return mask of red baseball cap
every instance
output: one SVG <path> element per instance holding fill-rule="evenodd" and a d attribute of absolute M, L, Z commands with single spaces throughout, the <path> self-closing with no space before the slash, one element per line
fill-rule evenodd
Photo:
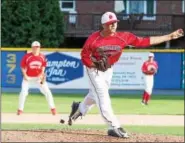
<path fill-rule="evenodd" d="M 118 22 L 119 21 L 116 16 L 115 13 L 111 12 L 107 12 L 103 14 L 101 18 L 101 24 L 109 24 L 107 25 L 114 23 L 114 22 Z"/>

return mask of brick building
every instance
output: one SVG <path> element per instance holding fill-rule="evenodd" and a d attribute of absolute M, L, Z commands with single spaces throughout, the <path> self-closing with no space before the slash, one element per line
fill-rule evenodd
<path fill-rule="evenodd" d="M 136 34 L 141 36 L 156 35 L 160 35 L 168 33 L 178 28 L 182 28 L 185 29 L 185 0 L 60 0 L 59 2 L 61 10 L 65 13 L 65 17 L 66 27 L 65 35 L 68 37 L 87 37 L 91 33 L 99 29 L 100 27 L 100 19 L 102 14 L 106 11 L 112 11 L 116 13 L 120 21 L 118 27 L 118 31 L 130 31 Z"/>

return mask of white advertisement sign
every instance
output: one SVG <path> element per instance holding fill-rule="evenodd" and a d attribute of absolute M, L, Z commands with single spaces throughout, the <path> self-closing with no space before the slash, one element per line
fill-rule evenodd
<path fill-rule="evenodd" d="M 145 60 L 147 60 L 148 56 L 148 52 L 126 53 L 127 52 L 123 53 L 118 62 L 114 65 L 114 69 L 111 86 L 111 89 L 143 89 L 144 87 L 144 79 L 143 74 L 141 70 L 142 65 Z"/>
<path fill-rule="evenodd" d="M 47 60 L 47 66 L 46 70 L 47 80 L 49 87 L 55 89 L 87 89 L 89 88 L 88 77 L 86 73 L 86 68 L 82 65 L 80 57 L 80 52 L 43 52 L 46 56 Z M 114 65 L 114 71 L 112 79 L 111 88 L 112 89 L 142 89 L 144 88 L 144 84 L 143 75 L 141 69 L 141 67 L 144 61 L 147 60 L 148 54 L 148 52 L 140 52 L 134 53 L 132 52 L 128 53 L 124 52 L 121 57 L 119 61 Z"/>

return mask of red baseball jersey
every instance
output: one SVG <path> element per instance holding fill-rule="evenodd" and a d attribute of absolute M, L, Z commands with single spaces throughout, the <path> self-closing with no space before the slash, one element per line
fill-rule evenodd
<path fill-rule="evenodd" d="M 142 66 L 142 72 L 146 72 L 150 70 L 151 68 L 155 68 L 157 70 L 158 69 L 158 65 L 156 61 L 149 62 L 148 60 L 144 62 Z"/>
<path fill-rule="evenodd" d="M 21 68 L 27 69 L 26 70 L 26 74 L 31 77 L 37 77 L 40 73 L 41 75 L 42 70 L 42 67 L 46 67 L 46 63 L 47 63 L 44 55 L 40 53 L 38 56 L 33 55 L 32 53 L 29 53 L 27 54 L 22 58 L 21 63 Z"/>
<path fill-rule="evenodd" d="M 89 37 L 86 41 L 81 52 L 81 57 L 83 64 L 87 66 L 88 67 L 90 67 L 92 64 L 91 56 L 92 56 L 98 60 L 100 60 L 102 56 L 102 53 L 106 54 L 108 56 L 108 60 L 109 64 L 113 65 L 114 63 L 118 61 L 122 53 L 123 48 L 130 45 L 139 48 L 146 47 L 150 46 L 150 39 L 149 37 L 145 38 L 138 37 L 131 33 L 127 32 L 116 32 L 113 36 L 103 37 L 101 36 L 100 31 L 97 32 L 95 32 L 91 35 Z"/>

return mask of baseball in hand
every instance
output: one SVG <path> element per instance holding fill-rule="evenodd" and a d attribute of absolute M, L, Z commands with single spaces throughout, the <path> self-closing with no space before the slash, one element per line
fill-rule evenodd
<path fill-rule="evenodd" d="M 170 35 L 172 39 L 176 39 L 184 36 L 184 32 L 183 29 L 179 29 L 174 32 L 170 34 Z"/>

